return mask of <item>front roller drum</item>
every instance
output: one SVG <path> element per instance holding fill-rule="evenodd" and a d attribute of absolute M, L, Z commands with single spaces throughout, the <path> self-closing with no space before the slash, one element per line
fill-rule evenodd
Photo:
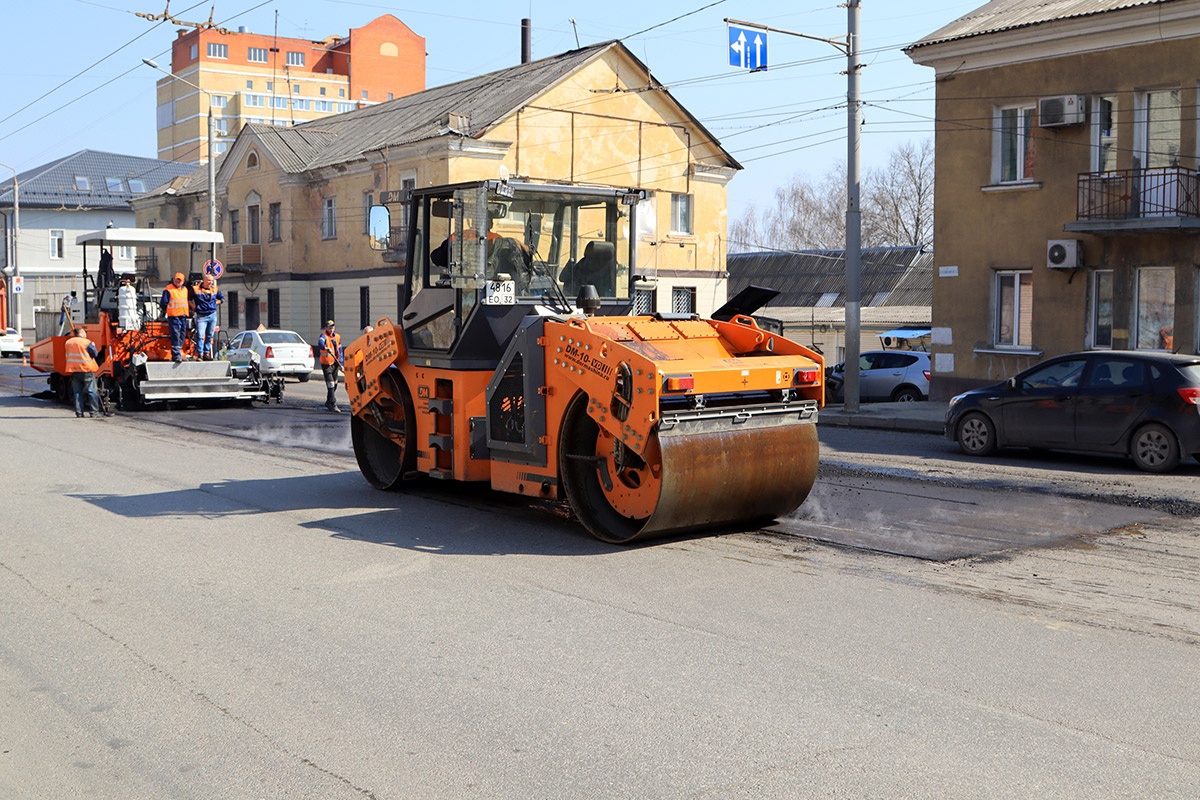
<path fill-rule="evenodd" d="M 586 398 L 580 395 L 568 410 L 563 438 L 562 481 L 577 517 L 592 534 L 604 541 L 624 543 L 644 537 L 761 521 L 783 516 L 795 510 L 807 497 L 816 478 L 819 448 L 814 417 L 798 413 L 762 414 L 748 417 L 726 416 L 680 420 L 655 431 L 642 459 L 609 436 L 586 414 Z"/>
<path fill-rule="evenodd" d="M 416 458 L 415 408 L 410 393 L 403 379 L 395 372 L 389 372 L 381 377 L 381 392 L 362 411 L 351 418 L 351 432 L 354 451 L 361 472 L 371 485 L 381 490 L 395 490 L 405 480 L 415 476 Z"/>

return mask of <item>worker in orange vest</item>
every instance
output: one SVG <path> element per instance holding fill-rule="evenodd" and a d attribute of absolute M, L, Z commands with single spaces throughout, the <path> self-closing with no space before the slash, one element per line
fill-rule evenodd
<path fill-rule="evenodd" d="M 324 332 L 319 336 L 317 344 L 319 359 L 327 389 L 327 399 L 325 403 L 326 410 L 336 413 L 341 412 L 336 403 L 336 390 L 338 383 L 338 376 L 343 364 L 344 353 L 341 342 L 340 335 L 335 332 L 335 324 L 333 320 L 328 320 L 325 325 Z"/>
<path fill-rule="evenodd" d="M 70 380 L 73 392 L 76 418 L 84 417 L 83 399 L 86 394 L 89 416 L 95 418 L 100 409 L 99 398 L 96 387 L 96 373 L 99 368 L 96 360 L 98 356 L 97 347 L 87 338 L 85 326 L 76 326 L 73 330 L 73 335 L 64 343 L 65 370 Z"/>
<path fill-rule="evenodd" d="M 159 303 L 168 321 L 172 356 L 172 361 L 178 363 L 182 361 L 182 349 L 187 336 L 188 322 L 191 313 L 190 290 L 185 284 L 185 276 L 181 273 L 175 273 L 172 282 L 165 288 Z"/>

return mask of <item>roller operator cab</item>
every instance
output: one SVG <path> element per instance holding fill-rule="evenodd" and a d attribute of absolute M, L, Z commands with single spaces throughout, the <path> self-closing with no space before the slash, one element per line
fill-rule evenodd
<path fill-rule="evenodd" d="M 654 244 L 639 240 L 637 218 L 646 194 L 633 190 L 488 181 L 408 191 L 372 215 L 372 238 L 387 260 L 405 264 L 403 312 L 399 321 L 384 319 L 345 349 L 353 444 L 362 473 L 376 488 L 395 489 L 416 477 L 488 482 L 495 489 L 549 500 L 565 498 L 588 531 L 604 541 L 627 542 L 641 537 L 765 520 L 789 513 L 804 501 L 816 477 L 818 448 L 815 423 L 823 395 L 824 362 L 819 354 L 758 327 L 749 314 L 775 294 L 754 286 L 707 320 L 696 315 L 633 314 L 635 290 L 655 287 L 637 262 Z"/>

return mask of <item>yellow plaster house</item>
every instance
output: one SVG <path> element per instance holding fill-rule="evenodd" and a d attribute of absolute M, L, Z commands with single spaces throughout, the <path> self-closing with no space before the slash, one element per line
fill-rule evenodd
<path fill-rule="evenodd" d="M 293 329 L 314 337 L 325 318 L 335 318 L 346 334 L 383 316 L 397 318 L 402 269 L 370 246 L 368 211 L 383 192 L 421 186 L 498 178 L 642 188 L 649 192 L 637 231 L 639 272 L 657 277 L 656 289 L 634 299 L 641 310 L 710 312 L 724 302 L 727 213 L 726 186 L 740 166 L 624 45 L 610 41 L 340 115 L 287 128 L 247 125 L 218 165 L 217 188 L 226 272 L 220 283 L 229 299 L 222 312 L 221 326 L 231 331 L 262 324 Z M 139 226 L 199 227 L 207 217 L 207 180 L 203 170 L 138 199 L 134 204 Z M 159 269 L 164 281 L 175 267 Z"/>

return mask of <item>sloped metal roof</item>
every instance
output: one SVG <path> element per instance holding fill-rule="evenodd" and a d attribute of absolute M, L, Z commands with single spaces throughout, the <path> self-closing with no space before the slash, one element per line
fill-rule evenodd
<path fill-rule="evenodd" d="M 741 253 L 727 255 L 728 293 L 731 297 L 750 284 L 776 289 L 781 292 L 761 313 L 772 317 L 771 309 L 794 307 L 843 307 L 845 303 L 845 250 L 815 250 L 814 251 Z M 910 247 L 863 248 L 861 256 L 861 306 L 932 306 L 933 253 Z"/>
<path fill-rule="evenodd" d="M 129 201 L 140 194 L 131 190 L 129 180 L 141 180 L 147 189 L 192 172 L 196 167 L 191 164 L 89 150 L 83 150 L 18 174 L 21 207 L 31 208 L 100 209 L 129 210 Z M 12 179 L 0 185 L 0 205 L 13 205 Z M 89 186 L 87 190 L 77 188 L 76 177 L 86 178 Z M 109 189 L 109 178 L 120 181 L 120 187 Z"/>
<path fill-rule="evenodd" d="M 1177 0 L 993 0 L 903 49 L 911 51 L 924 46 L 1062 20 L 1083 17 L 1142 6 L 1170 3 Z"/>
<path fill-rule="evenodd" d="M 618 41 L 609 41 L 427 90 L 373 106 L 288 127 L 248 125 L 240 135 L 253 135 L 285 171 L 298 173 L 363 159 L 365 153 L 446 136 L 479 137 L 570 75 L 615 47 L 643 69 L 652 87 L 660 88 L 644 65 Z M 726 152 L 697 119 L 663 89 L 662 93 L 722 156 L 729 166 L 740 169 L 740 165 Z M 200 180 L 191 180 L 187 191 L 202 191 Z M 449 115 L 462 122 L 461 130 L 450 127 Z"/>

